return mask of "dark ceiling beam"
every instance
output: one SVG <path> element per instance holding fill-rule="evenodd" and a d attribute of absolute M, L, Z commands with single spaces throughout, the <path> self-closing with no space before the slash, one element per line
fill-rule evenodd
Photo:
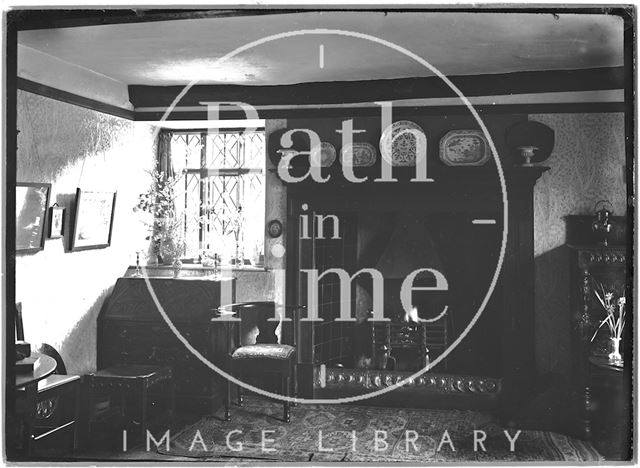
<path fill-rule="evenodd" d="M 21 90 L 53 99 L 111 115 L 123 118 L 130 120 L 134 120 L 134 112 L 128 109 L 122 108 L 72 93 L 55 88 L 23 78 L 17 77 L 17 88 Z"/>
<path fill-rule="evenodd" d="M 34 82 L 23 78 L 17 78 L 17 89 L 41 95 L 46 97 L 130 120 L 147 121 L 158 121 L 163 120 L 164 112 L 149 112 L 133 111 L 117 107 Z M 613 102 L 555 103 L 539 104 L 511 104 L 479 105 L 473 106 L 479 114 L 506 114 L 571 113 L 624 112 L 626 103 Z M 292 118 L 335 118 L 379 116 L 381 110 L 377 107 L 323 108 L 297 108 L 293 107 L 287 109 L 265 110 L 259 111 L 259 117 L 265 119 Z M 468 114 L 469 110 L 463 105 L 451 106 L 402 107 L 394 109 L 394 115 L 399 116 L 422 115 L 441 115 Z M 173 112 L 164 120 L 207 120 L 207 113 L 203 106 L 202 111 L 188 112 Z M 221 112 L 221 118 L 228 119 L 243 119 L 247 117 L 241 112 L 232 110 Z"/>
<path fill-rule="evenodd" d="M 240 101 L 254 106 L 269 105 L 310 105 L 367 102 L 386 100 L 457 97 L 453 91 L 438 77 L 380 80 L 333 82 L 318 82 L 287 85 L 259 86 L 229 85 L 194 85 L 176 105 L 181 106 L 199 106 L 202 101 Z M 507 73 L 448 77 L 466 96 L 482 96 L 536 93 L 622 89 L 624 85 L 624 67 L 575 70 L 562 70 Z M 129 98 L 134 108 L 155 107 L 168 107 L 185 86 L 161 86 L 129 85 Z"/>
<path fill-rule="evenodd" d="M 625 108 L 624 102 L 586 102 L 582 103 L 501 104 L 491 105 L 476 105 L 472 107 L 481 115 L 498 114 L 545 114 L 568 113 L 608 113 L 623 112 Z M 294 108 L 273 110 L 258 110 L 259 119 L 331 118 L 380 117 L 380 109 L 373 107 L 359 107 L 355 108 L 330 108 L 298 109 Z M 430 106 L 394 108 L 393 113 L 394 118 L 409 118 L 414 115 L 470 115 L 469 109 L 463 105 L 456 106 Z M 138 121 L 154 121 L 207 120 L 207 112 L 175 112 L 170 114 L 165 118 L 163 112 L 142 112 L 136 111 L 134 119 Z M 238 111 L 220 112 L 220 119 L 245 119 L 246 115 Z"/>

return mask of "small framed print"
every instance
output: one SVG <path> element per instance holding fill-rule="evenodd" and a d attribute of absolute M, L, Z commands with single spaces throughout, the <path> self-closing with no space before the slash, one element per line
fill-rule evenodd
<path fill-rule="evenodd" d="M 64 221 L 65 209 L 54 204 L 49 210 L 49 238 L 54 239 L 61 238 L 64 233 Z"/>
<path fill-rule="evenodd" d="M 76 195 L 76 204 L 72 236 L 71 237 L 71 250 L 74 251 L 99 248 L 104 248 L 110 246 L 116 198 L 116 192 L 100 192 L 86 191 L 78 188 Z"/>

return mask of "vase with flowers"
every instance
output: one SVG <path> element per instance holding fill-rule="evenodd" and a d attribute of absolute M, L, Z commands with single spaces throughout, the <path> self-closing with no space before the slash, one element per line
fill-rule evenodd
<path fill-rule="evenodd" d="M 229 223 L 231 231 L 234 237 L 235 243 L 235 253 L 234 262 L 237 268 L 241 267 L 244 263 L 244 252 L 242 248 L 242 240 L 244 221 L 244 217 L 242 211 L 242 206 L 238 206 Z"/>
<path fill-rule="evenodd" d="M 625 296 L 619 295 L 617 298 L 614 292 L 606 291 L 603 285 L 594 281 L 595 285 L 594 292 L 599 302 L 602 306 L 605 312 L 605 316 L 600 322 L 591 339 L 592 343 L 600 330 L 606 325 L 609 332 L 609 338 L 611 345 L 611 351 L 608 356 L 609 362 L 620 367 L 623 363 L 623 359 L 620 350 L 620 344 L 625 324 L 626 302 Z"/>
<path fill-rule="evenodd" d="M 181 258 L 185 251 L 185 224 L 184 217 L 178 214 L 175 203 L 176 197 L 175 187 L 181 178 L 182 174 L 167 177 L 164 173 L 154 169 L 150 173 L 152 180 L 151 185 L 147 191 L 139 195 L 138 202 L 134 210 L 149 213 L 152 217 L 151 222 L 143 221 L 149 230 L 149 234 L 147 238 L 151 243 L 152 253 L 157 256 L 159 264 L 173 264 Z"/>

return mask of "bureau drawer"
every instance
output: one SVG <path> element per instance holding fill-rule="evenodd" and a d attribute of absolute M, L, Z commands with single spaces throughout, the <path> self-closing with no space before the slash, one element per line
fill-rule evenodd
<path fill-rule="evenodd" d="M 102 346 L 100 352 L 104 363 L 111 362 L 123 364 L 140 364 L 159 365 L 186 366 L 194 364 L 200 364 L 201 361 L 189 350 L 179 342 L 171 346 L 163 345 L 161 343 L 145 346 L 125 342 L 121 343 L 117 343 L 107 346 Z M 208 349 L 196 348 L 201 355 L 208 360 L 209 354 Z"/>
<path fill-rule="evenodd" d="M 105 346 L 114 345 L 121 346 L 129 343 L 139 345 L 143 347 L 156 345 L 160 344 L 172 346 L 177 345 L 184 347 L 182 343 L 166 323 L 122 322 L 106 322 L 100 325 L 99 335 L 102 342 L 100 346 Z M 208 328 L 191 324 L 176 324 L 176 327 L 182 336 L 193 346 L 197 348 L 203 347 L 207 347 L 209 340 Z"/>

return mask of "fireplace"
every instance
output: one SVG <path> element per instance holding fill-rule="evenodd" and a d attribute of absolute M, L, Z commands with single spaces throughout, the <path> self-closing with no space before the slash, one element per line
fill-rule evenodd
<path fill-rule="evenodd" d="M 306 322 L 301 329 L 299 388 L 303 397 L 337 396 L 366 393 L 405 378 L 424 367 L 419 345 L 426 343 L 427 361 L 436 362 L 450 344 L 464 333 L 484 299 L 500 253 L 502 227 L 499 196 L 493 174 L 486 168 L 467 171 L 447 180 L 444 172 L 434 184 L 415 186 L 406 179 L 381 187 L 373 182 L 354 187 L 335 178 L 333 184 L 318 184 L 311 189 L 307 184 L 288 185 L 289 227 L 287 292 L 289 301 L 305 304 L 308 296 L 306 270 L 315 269 L 321 274 L 332 268 L 341 268 L 351 276 L 361 269 L 373 268 L 383 275 L 383 317 L 390 320 L 388 331 L 384 322 L 371 323 L 375 281 L 367 274 L 354 275 L 349 300 L 353 321 L 341 321 L 341 285 L 337 275 L 327 274 L 318 281 L 318 315 L 322 322 Z M 410 386 L 392 392 L 400 401 L 402 392 L 419 392 L 421 406 L 481 408 L 487 400 L 516 403 L 531 380 L 534 370 L 533 341 L 533 285 L 532 188 L 544 168 L 510 168 L 506 174 L 510 188 L 509 211 L 509 234 L 502 272 L 482 314 L 457 346 Z M 446 290 L 411 291 L 411 304 L 421 321 L 419 325 L 408 322 L 401 298 L 401 286 L 411 272 L 423 268 L 435 269 L 447 279 Z M 307 239 L 300 236 L 301 214 L 311 219 L 325 220 L 323 236 L 312 235 Z M 437 276 L 428 271 L 416 276 L 412 287 L 435 288 Z M 493 219 L 496 223 L 480 229 L 474 226 L 473 219 Z M 319 370 L 323 365 L 327 381 L 319 384 Z M 396 343 L 403 334 L 408 337 L 404 348 Z"/>
<path fill-rule="evenodd" d="M 406 392 L 418 395 L 419 406 L 476 408 L 499 401 L 503 408 L 519 406 L 531 384 L 534 371 L 533 283 L 533 186 L 546 167 L 515 167 L 507 157 L 502 161 L 508 193 L 508 226 L 503 226 L 503 199 L 494 162 L 478 167 L 444 167 L 430 147 L 429 174 L 435 182 L 411 183 L 416 168 L 393 167 L 394 183 L 378 183 L 380 163 L 369 168 L 357 168 L 356 177 L 370 176 L 364 182 L 355 184 L 345 179 L 339 166 L 322 170 L 329 182 L 320 183 L 308 178 L 302 183 L 285 184 L 287 193 L 287 302 L 308 305 L 310 283 L 306 271 L 318 271 L 317 316 L 321 320 L 301 324 L 298 383 L 301 398 L 364 394 L 407 380 L 405 385 L 386 396 L 406 405 Z M 501 253 L 503 228 L 508 228 L 503 265 L 494 285 L 494 275 Z M 422 128 L 451 125 L 455 122 L 425 117 Z M 322 274 L 331 269 L 343 269 L 350 281 L 341 283 L 337 274 Z M 413 381 L 406 379 L 424 366 L 425 359 L 432 366 Z M 409 296 L 403 298 L 402 287 L 411 276 Z M 363 271 L 378 270 L 382 281 Z M 376 306 L 379 290 L 383 290 L 381 307 Z M 340 315 L 346 304 L 351 310 L 350 315 Z M 348 298 L 341 294 L 346 284 L 350 288 Z M 317 231 L 319 222 L 323 225 L 322 236 Z M 305 121 L 299 128 L 313 128 Z M 375 317 L 389 320 L 372 322 Z"/>
<path fill-rule="evenodd" d="M 469 217 L 455 213 L 434 213 L 404 203 L 397 211 L 370 210 L 364 207 L 351 211 L 337 211 L 319 206 L 312 213 L 325 219 L 330 213 L 339 221 L 340 239 L 332 239 L 331 232 L 322 239 L 313 239 L 310 247 L 313 252 L 313 267 L 321 273 L 331 268 L 341 268 L 351 275 L 363 268 L 375 268 L 384 276 L 384 317 L 396 324 L 406 323 L 405 332 L 419 340 L 420 333 L 411 331 L 401 300 L 401 286 L 408 275 L 421 268 L 431 268 L 441 272 L 448 282 L 448 291 L 415 291 L 412 295 L 412 303 L 420 319 L 435 320 L 424 324 L 424 335 L 439 336 L 441 341 L 434 340 L 428 356 L 432 360 L 444 351 L 446 337 L 460 335 L 476 311 L 486 287 L 483 279 L 490 278 L 499 253 L 499 245 L 496 241 L 500 226 L 476 234 L 470 239 L 465 230 Z M 376 327 L 381 334 L 384 329 L 382 322 L 374 325 L 370 320 L 374 284 L 371 276 L 362 274 L 355 277 L 351 300 L 352 315 L 356 318 L 355 322 L 336 321 L 340 315 L 340 282 L 336 274 L 320 278 L 318 290 L 319 317 L 325 321 L 314 324 L 314 364 L 319 365 L 384 370 L 374 363 L 380 360 L 375 344 L 384 345 L 385 340 L 374 340 Z M 500 375 L 500 339 L 486 339 L 500 329 L 496 302 L 492 300 L 477 327 L 446 360 L 450 372 L 496 376 Z M 398 348 L 391 350 L 398 370 L 419 370 L 420 355 L 408 345 L 406 350 Z M 422 274 L 413 281 L 414 286 L 435 287 L 434 275 Z M 393 338 L 403 330 L 393 326 Z M 433 370 L 444 367 L 444 361 Z"/>

